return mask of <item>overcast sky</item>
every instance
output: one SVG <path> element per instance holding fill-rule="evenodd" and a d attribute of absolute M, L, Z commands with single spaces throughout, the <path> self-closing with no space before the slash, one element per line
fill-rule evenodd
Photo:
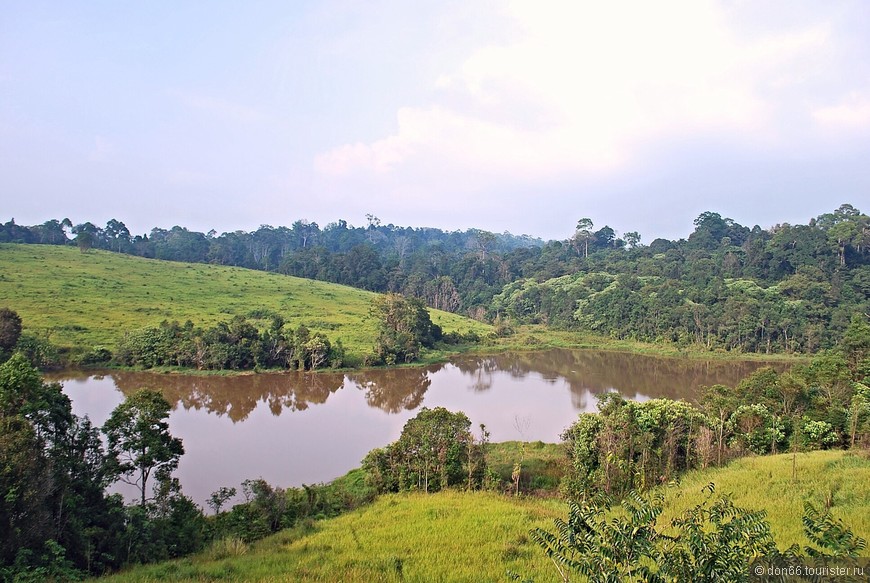
<path fill-rule="evenodd" d="M 255 0 L 243 2 L 5 0 L 0 11 L 0 219 L 32 224 L 68 216 L 73 222 L 123 220 L 135 234 L 178 224 L 199 231 L 255 230 L 260 224 L 288 225 L 301 217 L 324 225 L 341 218 L 360 226 L 370 212 L 387 224 L 462 229 L 473 227 L 550 238 L 568 238 L 582 216 L 624 232 L 638 230 L 646 243 L 657 237 L 686 237 L 699 213 L 710 209 L 746 225 L 805 222 L 846 202 L 870 212 L 870 1 L 718 1 L 377 0 Z"/>

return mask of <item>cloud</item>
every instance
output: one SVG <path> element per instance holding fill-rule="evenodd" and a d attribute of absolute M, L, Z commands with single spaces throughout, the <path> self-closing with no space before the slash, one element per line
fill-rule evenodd
<path fill-rule="evenodd" d="M 777 109 L 775 93 L 804 82 L 806 61 L 831 39 L 829 27 L 824 23 L 750 37 L 738 33 L 735 16 L 716 2 L 697 0 L 662 2 L 578 2 L 514 0 L 506 9 L 517 30 L 507 42 L 481 47 L 466 57 L 459 68 L 439 74 L 434 80 L 430 104 L 403 107 L 397 111 L 395 133 L 374 141 L 341 145 L 315 157 L 315 167 L 320 173 L 338 176 L 364 172 L 385 176 L 411 163 L 437 165 L 446 171 L 485 173 L 497 179 L 612 172 L 626 166 L 638 148 L 651 140 L 719 132 L 752 140 L 767 139 L 774 130 L 769 120 Z"/>
<path fill-rule="evenodd" d="M 821 124 L 826 126 L 862 128 L 870 124 L 870 96 L 857 92 L 851 92 L 842 102 L 836 105 L 819 108 L 813 112 L 813 117 Z"/>

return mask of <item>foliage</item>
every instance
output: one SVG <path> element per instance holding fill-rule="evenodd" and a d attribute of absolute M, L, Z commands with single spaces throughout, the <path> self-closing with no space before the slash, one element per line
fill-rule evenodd
<path fill-rule="evenodd" d="M 228 322 L 219 322 L 216 326 L 204 329 L 196 327 L 189 321 L 182 325 L 177 322 L 162 322 L 160 326 L 127 333 L 118 348 L 116 359 L 122 365 L 148 367 L 173 366 L 212 370 L 248 370 L 256 368 L 284 368 L 304 370 L 314 370 L 327 367 L 338 367 L 343 364 L 344 350 L 340 340 L 333 345 L 322 332 L 311 333 L 303 324 L 294 331 L 285 329 L 283 318 L 273 315 L 267 329 L 260 331 L 245 316 L 237 316 Z"/>
<path fill-rule="evenodd" d="M 706 422 L 700 411 L 685 402 L 657 399 L 639 403 L 625 400 L 616 393 L 606 393 L 599 396 L 599 414 L 581 414 L 579 420 L 565 431 L 562 437 L 566 441 L 570 469 L 565 481 L 566 492 L 573 496 L 582 496 L 585 491 L 600 491 L 618 495 L 633 489 L 644 489 L 669 481 L 678 473 L 699 464 L 699 454 L 696 450 L 696 442 L 699 430 Z"/>
<path fill-rule="evenodd" d="M 378 323 L 378 334 L 374 351 L 374 363 L 392 364 L 412 362 L 418 358 L 422 347 L 432 348 L 436 341 L 441 339 L 442 333 L 441 327 L 433 323 L 423 302 L 413 298 L 406 298 L 400 294 L 389 293 L 375 298 L 372 307 L 372 315 Z"/>
<path fill-rule="evenodd" d="M 3 358 L 4 354 L 9 353 L 16 345 L 21 334 L 22 328 L 21 317 L 14 311 L 5 307 L 0 309 L 0 358 Z"/>
<path fill-rule="evenodd" d="M 434 492 L 454 486 L 480 487 L 486 474 L 486 466 L 482 444 L 477 442 L 470 430 L 471 422 L 463 412 L 453 413 L 441 407 L 430 409 L 423 407 L 417 415 L 406 423 L 398 441 L 383 448 L 371 451 L 363 461 L 363 467 L 377 492 L 394 492 L 406 490 L 421 490 L 425 492 Z"/>
<path fill-rule="evenodd" d="M 806 504 L 803 519 L 806 537 L 816 546 L 806 546 L 803 552 L 795 545 L 782 552 L 777 547 L 764 511 L 755 511 L 739 507 L 727 495 L 712 499 L 714 488 L 712 483 L 705 487 L 709 495 L 703 502 L 683 512 L 665 527 L 658 520 L 663 510 L 662 497 L 644 497 L 632 491 L 627 494 L 617 512 L 609 503 L 598 498 L 587 498 L 581 503 L 569 503 L 569 520 L 556 519 L 556 533 L 539 528 L 532 530 L 531 535 L 557 568 L 563 581 L 569 581 L 569 572 L 579 573 L 591 582 L 617 582 L 627 580 L 690 582 L 748 581 L 750 576 L 749 564 L 756 560 L 782 565 L 794 564 L 809 557 L 854 557 L 867 546 L 864 540 L 856 536 L 840 522 Z"/>
<path fill-rule="evenodd" d="M 128 397 L 114 409 L 103 427 L 108 443 L 108 451 L 112 465 L 122 480 L 137 487 L 141 493 L 140 504 L 144 508 L 147 501 L 147 482 L 154 474 L 159 482 L 168 481 L 171 474 L 177 467 L 180 456 L 185 452 L 180 439 L 171 436 L 166 419 L 169 415 L 170 405 L 158 391 L 142 389 Z"/>
<path fill-rule="evenodd" d="M 356 470 L 328 484 L 304 485 L 300 488 L 281 488 L 272 486 L 262 479 L 246 480 L 242 485 L 245 502 L 236 504 L 228 511 L 220 512 L 220 508 L 230 495 L 235 493 L 235 488 L 221 488 L 216 494 L 221 502 L 217 509 L 212 527 L 216 539 L 235 539 L 248 544 L 285 528 L 290 528 L 302 522 L 317 518 L 333 517 L 370 502 L 374 499 L 375 492 L 366 484 L 362 470 Z"/>
<path fill-rule="evenodd" d="M 96 573 L 118 566 L 118 539 L 123 527 L 123 513 L 119 499 L 105 496 L 104 489 L 114 477 L 106 464 L 100 435 L 87 418 L 79 418 L 72 414 L 70 400 L 61 392 L 59 384 L 45 384 L 24 356 L 17 354 L 0 367 L 0 492 L 0 570 L 3 580 L 19 579 L 26 575 L 37 579 L 41 577 L 74 578 L 77 571 Z"/>
<path fill-rule="evenodd" d="M 582 414 L 562 435 L 567 445 L 568 469 L 564 481 L 564 490 L 569 496 L 580 497 L 587 492 L 604 492 L 618 496 L 632 489 L 644 490 L 673 479 L 686 470 L 722 464 L 732 458 L 749 454 L 762 455 L 788 451 L 864 445 L 870 437 L 870 389 L 855 380 L 842 353 L 824 353 L 816 357 L 806 366 L 796 366 L 790 372 L 779 373 L 768 367 L 759 369 L 733 387 L 717 385 L 703 389 L 698 407 L 679 401 L 656 399 L 644 402 L 629 402 L 616 393 L 599 394 L 598 414 Z"/>
<path fill-rule="evenodd" d="M 846 204 L 835 211 L 812 220 L 809 225 L 778 225 L 766 231 L 757 226 L 750 229 L 712 212 L 702 213 L 695 222 L 695 230 L 687 240 L 671 242 L 657 239 L 650 246 L 628 249 L 612 245 L 609 236 L 592 236 L 588 227 L 579 228 L 572 244 L 576 258 L 566 257 L 562 246 L 562 264 L 544 256 L 551 246 L 544 246 L 530 270 L 512 280 L 491 300 L 490 314 L 506 314 L 519 323 L 547 323 L 562 327 L 581 328 L 618 338 L 671 343 L 742 352 L 791 352 L 814 353 L 823 348 L 832 348 L 848 326 L 850 333 L 843 339 L 853 368 L 867 355 L 867 320 L 859 315 L 870 312 L 868 301 L 870 218 Z"/>
<path fill-rule="evenodd" d="M 47 370 L 55 368 L 59 368 L 62 364 L 62 358 L 58 349 L 47 340 L 49 339 L 27 332 L 23 332 L 19 338 L 14 350 L 25 357 L 32 366 L 41 370 Z"/>

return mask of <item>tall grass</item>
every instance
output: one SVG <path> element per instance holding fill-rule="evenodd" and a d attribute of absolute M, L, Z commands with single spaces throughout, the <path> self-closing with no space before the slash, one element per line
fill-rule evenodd
<path fill-rule="evenodd" d="M 112 582 L 235 580 L 239 581 L 420 581 L 506 581 L 508 570 L 541 582 L 557 580 L 556 570 L 527 534 L 535 526 L 553 531 L 553 518 L 567 516 L 567 505 L 556 499 L 515 498 L 491 493 L 466 493 L 450 491 L 433 495 L 413 494 L 384 496 L 368 506 L 333 519 L 305 523 L 258 542 L 234 557 L 221 546 L 188 559 L 136 568 L 108 579 Z M 801 521 L 804 499 L 824 508 L 826 498 L 831 501 L 831 511 L 858 535 L 870 540 L 870 459 L 836 450 L 797 455 L 797 478 L 792 480 L 792 459 L 790 454 L 741 459 L 723 468 L 688 473 L 679 485 L 665 487 L 665 512 L 660 519 L 665 525 L 676 515 L 703 500 L 702 487 L 713 481 L 717 493 L 731 493 L 738 506 L 766 510 L 776 540 L 782 549 L 794 543 L 805 545 Z"/>
<path fill-rule="evenodd" d="M 703 500 L 702 488 L 711 482 L 715 484 L 716 494 L 730 494 L 737 505 L 751 509 L 764 509 L 767 513 L 773 535 L 779 547 L 784 549 L 793 544 L 806 545 L 802 522 L 804 501 L 812 503 L 819 510 L 829 509 L 834 518 L 842 519 L 852 531 L 870 542 L 870 461 L 865 452 L 817 451 L 806 453 L 751 457 L 736 460 L 723 469 L 709 469 L 690 472 L 684 476 L 677 487 L 664 488 L 666 510 L 661 519 L 668 520 Z"/>
<path fill-rule="evenodd" d="M 385 496 L 370 506 L 340 517 L 287 530 L 253 545 L 245 555 L 224 560 L 213 560 L 208 552 L 191 559 L 138 568 L 114 577 L 110 581 L 150 581 L 166 579 L 177 581 L 198 581 L 225 578 L 248 581 L 343 581 L 347 582 L 394 581 L 481 581 L 505 581 L 507 569 L 533 576 L 541 582 L 552 577 L 550 562 L 528 537 L 529 528 L 552 525 L 552 519 L 562 513 L 562 504 L 556 501 L 516 500 L 489 493 L 444 492 L 437 495 L 414 494 Z"/>

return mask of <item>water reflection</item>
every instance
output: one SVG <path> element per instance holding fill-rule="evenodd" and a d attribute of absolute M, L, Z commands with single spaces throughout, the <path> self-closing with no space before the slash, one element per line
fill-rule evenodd
<path fill-rule="evenodd" d="M 219 416 L 226 416 L 235 423 L 245 421 L 260 403 L 265 403 L 273 415 L 279 415 L 284 411 L 304 411 L 311 406 L 325 403 L 329 397 L 344 386 L 345 375 L 337 373 L 307 373 L 263 374 L 232 376 L 202 376 L 120 371 L 114 371 L 107 374 L 124 396 L 128 396 L 137 390 L 146 388 L 160 391 L 175 408 L 179 406 L 186 410 L 203 410 Z M 102 379 L 103 375 L 94 375 L 94 378 Z M 83 378 L 77 374 L 72 378 Z"/>
<path fill-rule="evenodd" d="M 186 492 L 201 504 L 220 485 L 237 486 L 245 479 L 260 477 L 280 486 L 296 486 L 330 480 L 357 466 L 369 451 L 397 439 L 405 422 L 422 406 L 441 406 L 466 413 L 475 425 L 485 423 L 495 441 L 522 439 L 555 442 L 580 411 L 595 411 L 595 394 L 615 389 L 628 398 L 640 400 L 656 397 L 695 399 L 699 386 L 719 383 L 733 385 L 763 363 L 719 362 L 657 358 L 620 353 L 571 350 L 549 351 L 462 357 L 446 364 L 415 368 L 361 371 L 350 373 L 276 373 L 235 376 L 201 376 L 115 371 L 100 374 L 86 373 L 58 375 L 77 415 L 89 414 L 95 424 L 102 424 L 124 397 L 141 388 L 157 389 L 173 404 L 169 425 L 173 434 L 183 439 L 186 452 L 177 471 Z M 522 435 L 517 432 L 517 418 L 525 421 Z"/>
<path fill-rule="evenodd" d="M 762 366 L 772 366 L 781 371 L 787 367 L 781 363 L 766 363 L 755 361 L 710 361 L 682 358 L 667 358 L 607 351 L 554 349 L 540 352 L 518 352 L 465 358 L 454 361 L 455 366 L 472 380 L 469 387 L 475 391 L 490 390 L 496 373 L 509 373 L 512 377 L 522 379 L 532 374 L 539 375 L 543 380 L 554 383 L 564 379 L 570 390 L 575 408 L 582 411 L 589 410 L 590 397 L 608 391 L 617 391 L 628 399 L 649 398 L 665 398 L 695 401 L 701 387 L 716 384 L 732 386 Z"/>
<path fill-rule="evenodd" d="M 694 401 L 701 386 L 716 384 L 734 385 L 765 363 L 754 361 L 703 361 L 692 359 L 665 358 L 607 351 L 555 349 L 536 352 L 520 352 L 458 358 L 450 363 L 411 368 L 369 370 L 350 373 L 274 373 L 233 376 L 201 376 L 120 371 L 95 375 L 91 373 L 65 373 L 56 379 L 101 379 L 108 376 L 125 397 L 142 388 L 158 389 L 174 406 L 189 410 L 201 410 L 231 419 L 234 423 L 244 422 L 262 402 L 277 417 L 285 411 L 296 412 L 326 403 L 330 396 L 347 386 L 361 390 L 367 405 L 391 414 L 415 410 L 421 407 L 435 377 L 448 374 L 444 368 L 459 370 L 472 394 L 485 394 L 497 386 L 501 375 L 521 380 L 534 376 L 540 382 L 552 385 L 564 383 L 570 392 L 573 407 L 578 411 L 594 410 L 594 395 L 614 390 L 629 399 L 667 398 Z M 773 367 L 784 371 L 785 365 L 778 363 Z"/>
<path fill-rule="evenodd" d="M 378 408 L 388 413 L 394 414 L 404 410 L 414 410 L 420 407 L 427 391 L 430 387 L 432 382 L 430 377 L 442 369 L 444 365 L 433 365 L 422 368 L 382 370 L 378 371 L 366 371 L 349 375 L 348 379 L 364 392 L 366 402 L 369 406 Z"/>

